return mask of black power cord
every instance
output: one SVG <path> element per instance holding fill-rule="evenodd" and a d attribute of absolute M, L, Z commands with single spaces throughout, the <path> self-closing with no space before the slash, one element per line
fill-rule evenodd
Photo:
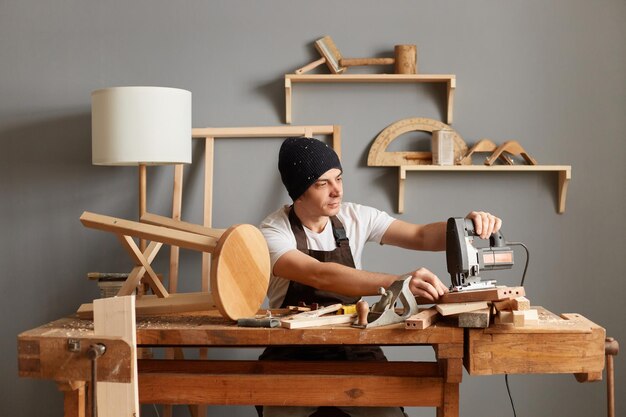
<path fill-rule="evenodd" d="M 526 258 L 525 265 L 521 279 L 520 286 L 524 286 L 525 278 L 529 263 L 529 252 L 528 248 L 524 243 L 520 242 L 507 242 L 504 244 L 511 246 L 521 246 L 525 249 L 526 253 Z M 509 383 L 508 374 L 505 374 L 505 382 L 507 391 L 510 401 L 514 417 L 517 417 L 516 411 L 510 389 Z"/>
<path fill-rule="evenodd" d="M 526 258 L 525 265 L 521 280 L 520 286 L 524 286 L 525 278 L 526 274 L 529 263 L 529 252 L 528 248 L 524 243 L 520 242 L 506 242 L 505 245 L 514 246 L 521 246 L 525 249 L 526 253 Z"/>
<path fill-rule="evenodd" d="M 505 374 L 505 382 L 507 390 L 508 395 L 509 397 L 513 412 L 513 416 L 515 417 L 517 416 L 510 389 L 509 384 L 508 374 Z"/>

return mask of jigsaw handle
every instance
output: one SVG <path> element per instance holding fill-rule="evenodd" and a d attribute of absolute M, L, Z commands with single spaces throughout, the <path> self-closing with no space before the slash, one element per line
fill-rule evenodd
<path fill-rule="evenodd" d="M 501 232 L 498 231 L 494 233 L 489 237 L 489 247 L 505 247 L 505 240 Z M 469 236 L 479 236 L 475 231 L 473 221 L 469 219 L 465 219 L 465 227 L 467 231 Z"/>

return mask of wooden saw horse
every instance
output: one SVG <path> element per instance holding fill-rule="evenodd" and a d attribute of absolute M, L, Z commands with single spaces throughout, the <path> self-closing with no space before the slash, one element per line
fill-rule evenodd
<path fill-rule="evenodd" d="M 209 309 L 214 305 L 224 317 L 232 320 L 255 315 L 263 303 L 269 282 L 270 268 L 269 252 L 264 238 L 256 227 L 246 224 L 235 225 L 227 229 L 213 229 L 149 213 L 142 216 L 142 223 L 88 212 L 84 212 L 80 218 L 81 222 L 88 227 L 116 234 L 121 243 L 136 264 L 117 295 L 131 295 L 144 276 L 156 295 L 160 312 L 170 312 Z M 175 246 L 212 254 L 211 269 L 211 293 L 202 293 L 199 299 L 203 305 L 198 305 L 198 298 L 192 298 L 185 294 L 169 294 L 150 265 L 163 243 Z M 143 253 L 132 238 L 152 240 Z M 88 313 L 89 307 L 81 307 L 78 312 Z M 141 297 L 136 304 L 140 310 Z M 150 296 L 143 297 L 150 300 Z"/>

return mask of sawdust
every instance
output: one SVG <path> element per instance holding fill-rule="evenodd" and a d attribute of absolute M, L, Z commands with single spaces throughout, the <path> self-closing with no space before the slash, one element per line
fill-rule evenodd
<path fill-rule="evenodd" d="M 143 317 L 137 318 L 137 329 L 175 328 L 189 328 L 206 326 L 225 325 L 234 324 L 219 316 L 197 315 L 191 315 L 187 316 L 183 315 L 173 315 L 171 316 L 165 316 Z"/>

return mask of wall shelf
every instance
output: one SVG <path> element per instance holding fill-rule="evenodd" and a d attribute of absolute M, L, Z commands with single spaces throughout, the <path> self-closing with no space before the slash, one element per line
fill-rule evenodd
<path fill-rule="evenodd" d="M 454 94 L 456 86 L 456 80 L 455 75 L 423 74 L 305 74 L 301 75 L 291 74 L 285 74 L 285 81 L 286 123 L 291 125 L 292 119 L 292 85 L 296 83 L 446 83 L 447 87 L 447 123 L 452 125 L 453 119 L 453 112 Z"/>
<path fill-rule="evenodd" d="M 474 165 L 440 166 L 436 165 L 403 165 L 399 167 L 398 213 L 404 213 L 405 182 L 407 171 L 454 172 L 558 172 L 558 205 L 557 210 L 559 214 L 564 213 L 565 209 L 567 189 L 571 178 L 571 165 L 492 165 L 494 166 Z"/>

